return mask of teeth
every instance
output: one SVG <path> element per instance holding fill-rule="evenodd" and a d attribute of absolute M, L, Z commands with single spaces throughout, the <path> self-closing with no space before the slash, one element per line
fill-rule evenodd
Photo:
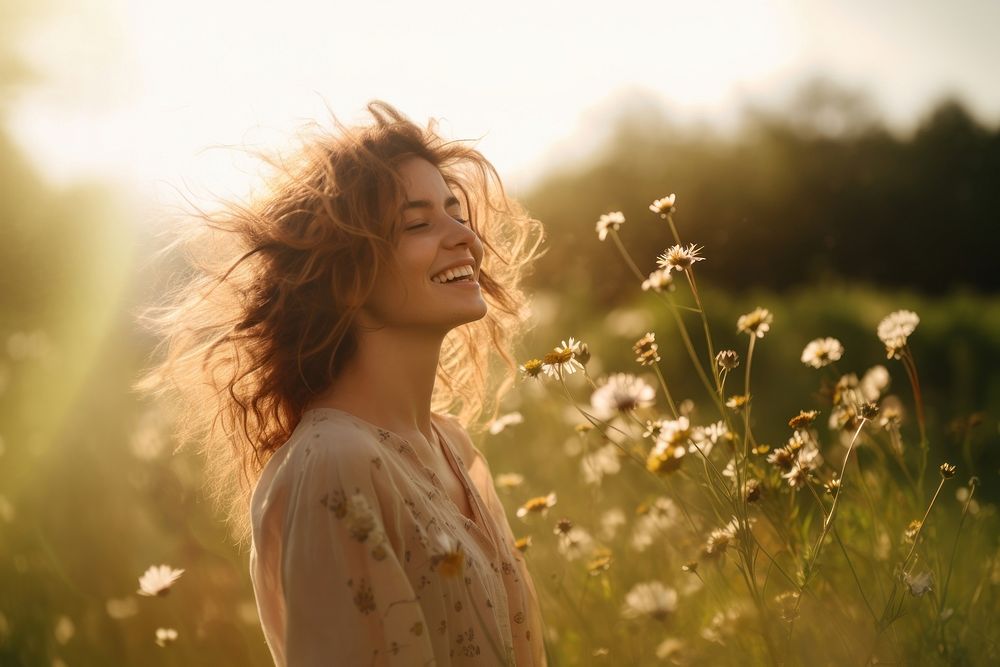
<path fill-rule="evenodd" d="M 450 269 L 440 273 L 432 277 L 432 281 L 438 283 L 445 283 L 454 278 L 462 276 L 472 276 L 474 272 L 471 266 L 465 265 L 454 269 Z"/>

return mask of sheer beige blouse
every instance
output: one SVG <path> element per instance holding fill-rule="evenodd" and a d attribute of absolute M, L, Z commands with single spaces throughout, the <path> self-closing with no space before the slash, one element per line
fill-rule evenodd
<path fill-rule="evenodd" d="M 250 572 L 265 638 L 277 666 L 362 665 L 545 665 L 536 594 L 521 554 L 517 549 L 486 462 L 455 417 L 432 413 L 432 422 L 449 462 L 465 489 L 475 520 L 468 519 L 450 499 L 436 475 L 421 463 L 410 445 L 402 438 L 346 412 L 330 408 L 307 410 L 290 438 L 267 463 L 252 495 Z"/>

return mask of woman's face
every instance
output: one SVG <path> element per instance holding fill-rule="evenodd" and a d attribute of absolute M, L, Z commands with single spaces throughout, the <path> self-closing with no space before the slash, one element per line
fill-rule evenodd
<path fill-rule="evenodd" d="M 422 158 L 412 158 L 402 163 L 398 171 L 404 182 L 406 198 L 398 219 L 398 242 L 395 253 L 398 269 L 381 271 L 377 277 L 372 294 L 362 309 L 367 324 L 390 327 L 423 329 L 437 333 L 445 333 L 454 327 L 483 318 L 488 310 L 478 283 L 479 270 L 483 255 L 483 246 L 479 238 L 466 221 L 467 213 L 436 167 Z M 457 265 L 459 274 L 467 267 L 472 269 L 472 276 L 453 282 L 443 282 L 442 272 Z"/>

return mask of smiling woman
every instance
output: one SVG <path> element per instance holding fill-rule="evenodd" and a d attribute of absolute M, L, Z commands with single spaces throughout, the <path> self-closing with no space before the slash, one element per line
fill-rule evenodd
<path fill-rule="evenodd" d="M 496 494 L 487 464 L 465 429 L 484 415 L 495 418 L 499 399 L 518 371 L 509 350 L 526 313 L 519 283 L 542 243 L 542 227 L 506 196 L 494 168 L 473 147 L 439 138 L 432 126 L 422 130 L 384 102 L 369 104 L 374 123 L 307 138 L 301 150 L 277 172 L 268 191 L 248 205 L 232 204 L 183 234 L 168 249 L 181 245 L 196 271 L 163 305 L 148 309 L 140 319 L 162 336 L 165 357 L 135 384 L 138 389 L 172 396 L 180 401 L 179 442 L 200 441 L 214 496 L 225 503 L 238 538 L 250 538 L 250 571 L 265 637 L 277 665 L 373 664 L 524 665 L 545 664 L 536 592 Z M 494 351 L 507 363 L 507 373 L 495 383 L 490 363 Z"/>

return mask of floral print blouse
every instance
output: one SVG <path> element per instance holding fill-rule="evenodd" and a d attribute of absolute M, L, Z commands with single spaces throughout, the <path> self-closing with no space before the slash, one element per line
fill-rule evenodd
<path fill-rule="evenodd" d="M 441 482 L 403 438 L 338 409 L 318 408 L 306 411 L 289 440 L 268 460 L 252 496 L 250 572 L 265 638 L 277 666 L 378 665 L 545 665 L 536 593 L 496 493 L 487 464 L 455 417 L 432 413 L 432 422 L 445 454 L 467 495 L 474 520 L 467 518 L 446 493 Z"/>

